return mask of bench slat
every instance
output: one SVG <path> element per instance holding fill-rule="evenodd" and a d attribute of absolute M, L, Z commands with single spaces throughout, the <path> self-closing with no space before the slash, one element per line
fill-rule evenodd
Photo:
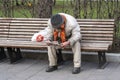
<path fill-rule="evenodd" d="M 104 28 L 106 27 L 102 28 L 98 28 L 94 27 L 90 28 L 92 27 L 88 27 L 84 28 L 86 27 L 81 27 L 81 30 L 89 31 L 87 30 L 96 31 L 96 30 L 99 31 L 113 31 L 115 29 L 111 28 Z M 94 30 L 92 29 L 94 28 Z"/>
<path fill-rule="evenodd" d="M 16 41 L 12 40 L 2 41 L 1 39 L 0 44 L 0 46 L 4 46 L 8 47 L 6 46 L 13 47 L 26 48 L 35 48 L 33 47 L 38 48 L 47 48 L 47 47 L 46 43 L 40 42 L 24 41 Z M 102 49 L 103 50 L 107 50 L 109 44 L 103 44 L 99 43 L 101 44 L 96 43 L 98 44 L 94 43 L 81 43 L 82 49 L 85 49 L 83 50 L 88 49 L 101 50 Z M 16 44 L 17 44 L 17 45 L 16 46 Z"/>
<path fill-rule="evenodd" d="M 114 25 L 107 25 L 103 24 L 105 25 L 99 25 L 101 24 L 97 25 L 93 24 L 95 25 L 88 24 L 90 25 L 83 24 L 79 24 L 81 28 L 82 27 L 87 27 L 91 28 L 89 27 L 93 28 L 97 27 L 95 28 L 101 28 L 99 27 L 104 28 L 114 28 Z"/>
<path fill-rule="evenodd" d="M 114 22 L 116 20 L 112 19 L 77 19 L 78 22 L 90 22 L 88 21 L 92 22 L 90 21 L 95 22 L 100 21 L 104 22 L 105 21 Z"/>
<path fill-rule="evenodd" d="M 27 20 L 32 20 L 36 21 L 41 20 L 43 21 L 44 20 L 48 21 L 49 18 L 12 18 L 12 20 L 23 20 L 21 21 L 25 20 L 29 21 Z"/>
<path fill-rule="evenodd" d="M 113 34 L 113 31 L 81 31 L 81 33 L 83 33 L 87 34 L 85 33 L 90 34 L 90 33 L 97 34 L 95 33 L 101 34 L 99 33 L 104 34 Z"/>
<path fill-rule="evenodd" d="M 46 27 L 48 26 L 39 26 L 41 25 L 37 26 L 31 26 L 33 25 L 29 26 L 11 26 L 11 29 L 19 29 L 17 28 L 24 29 L 33 29 L 31 28 L 36 29 L 40 29 L 40 30 L 45 28 Z M 105 31 L 109 30 L 113 31 L 114 29 L 110 27 L 99 27 L 95 26 L 97 27 L 81 27 L 81 30 L 93 30 L 93 28 L 96 30 L 105 30 L 103 31 L 107 30 Z"/>
<path fill-rule="evenodd" d="M 36 24 L 34 23 L 39 24 L 42 23 L 40 24 L 45 23 L 45 24 L 49 21 L 33 21 L 35 20 L 31 21 L 26 20 L 28 21 L 21 20 L 23 21 L 18 21 L 14 20 L 10 22 L 13 23 L 24 23 L 22 24 L 28 23 L 26 24 L 30 23 L 31 24 L 33 23 Z"/>
<path fill-rule="evenodd" d="M 112 38 L 105 38 L 93 37 L 95 38 L 91 37 L 83 37 L 82 41 L 83 40 L 97 40 L 108 41 L 112 41 L 114 39 Z"/>
<path fill-rule="evenodd" d="M 96 25 L 100 25 L 98 24 L 102 25 L 106 24 L 107 25 L 114 25 L 114 22 L 78 22 L 78 24 L 82 24 L 91 25 L 89 24 L 93 25 L 91 24 Z"/>
<path fill-rule="evenodd" d="M 10 26 L 36 26 L 45 25 L 47 24 L 31 24 L 33 25 L 29 24 L 23 24 L 17 23 L 19 24 L 15 23 L 16 24 L 11 23 Z"/>
<path fill-rule="evenodd" d="M 87 38 L 87 36 L 90 37 L 109 37 L 113 38 L 113 35 L 111 34 L 104 34 L 106 35 L 102 34 L 82 34 L 82 37 L 86 36 Z"/>

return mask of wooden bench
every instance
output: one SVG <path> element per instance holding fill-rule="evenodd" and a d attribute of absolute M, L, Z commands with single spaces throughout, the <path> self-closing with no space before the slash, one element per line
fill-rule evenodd
<path fill-rule="evenodd" d="M 16 61 L 18 58 L 18 60 L 22 58 L 20 49 L 23 48 L 30 49 L 34 49 L 47 50 L 47 45 L 44 43 L 37 42 L 33 42 L 31 41 L 31 37 L 32 37 L 34 33 L 36 33 L 41 30 L 43 30 L 46 26 L 47 28 L 47 23 L 48 19 L 46 18 L 11 18 L 10 21 L 9 26 L 7 32 L 8 30 L 7 41 L 6 39 L 4 40 L 0 38 L 0 47 L 4 47 L 7 48 L 10 59 L 11 64 L 12 63 Z M 106 63 L 106 57 L 105 52 L 107 52 L 110 47 L 111 46 L 113 42 L 114 32 L 114 25 L 115 27 L 114 20 L 112 19 L 77 19 L 78 22 L 81 28 L 82 39 L 81 43 L 81 47 L 82 51 L 95 52 L 99 53 L 98 54 L 99 66 L 99 68 L 103 68 Z"/>

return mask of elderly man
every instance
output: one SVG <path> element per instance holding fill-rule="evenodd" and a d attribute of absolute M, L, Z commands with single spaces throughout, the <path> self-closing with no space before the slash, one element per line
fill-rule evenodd
<path fill-rule="evenodd" d="M 76 74 L 80 72 L 81 62 L 81 54 L 80 39 L 81 41 L 80 27 L 75 18 L 72 16 L 68 14 L 63 13 L 59 13 L 54 15 L 49 19 L 48 23 L 48 27 L 47 27 L 43 30 L 38 33 L 34 34 L 33 38 L 32 36 L 32 41 L 35 41 L 40 42 L 44 40 L 45 40 L 45 37 L 47 41 L 46 41 L 48 45 L 48 54 L 49 62 L 49 66 L 46 71 L 46 72 L 50 72 L 54 71 L 58 69 L 57 58 L 56 51 L 56 47 L 54 46 L 50 46 L 50 42 L 53 41 L 59 41 L 61 48 L 63 48 L 67 46 L 71 46 L 74 56 L 73 57 L 74 67 L 72 71 L 73 74 Z"/>

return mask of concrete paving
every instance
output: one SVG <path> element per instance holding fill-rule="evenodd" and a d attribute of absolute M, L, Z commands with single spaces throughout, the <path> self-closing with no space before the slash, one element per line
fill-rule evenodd
<path fill-rule="evenodd" d="M 72 74 L 72 70 L 73 66 L 72 61 L 70 60 L 65 61 L 64 65 L 59 66 L 57 71 L 51 72 L 49 73 L 45 72 L 45 71 L 48 66 L 48 62 L 47 60 L 43 60 L 29 59 L 24 58 L 24 59 L 17 62 L 18 63 L 11 64 L 10 65 L 9 60 L 4 60 L 0 62 L 0 80 L 120 80 L 120 63 L 118 62 L 109 62 L 109 63 L 106 67 L 105 69 L 99 69 L 97 68 L 98 64 L 95 62 L 90 62 L 82 61 L 82 63 L 81 72 L 78 74 Z"/>

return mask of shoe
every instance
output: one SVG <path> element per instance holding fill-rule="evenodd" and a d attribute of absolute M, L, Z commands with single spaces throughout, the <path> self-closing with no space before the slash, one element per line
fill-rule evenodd
<path fill-rule="evenodd" d="M 57 70 L 57 66 L 49 66 L 46 70 L 46 72 L 51 72 Z"/>
<path fill-rule="evenodd" d="M 80 67 L 74 67 L 72 73 L 72 74 L 76 74 L 80 73 Z"/>

